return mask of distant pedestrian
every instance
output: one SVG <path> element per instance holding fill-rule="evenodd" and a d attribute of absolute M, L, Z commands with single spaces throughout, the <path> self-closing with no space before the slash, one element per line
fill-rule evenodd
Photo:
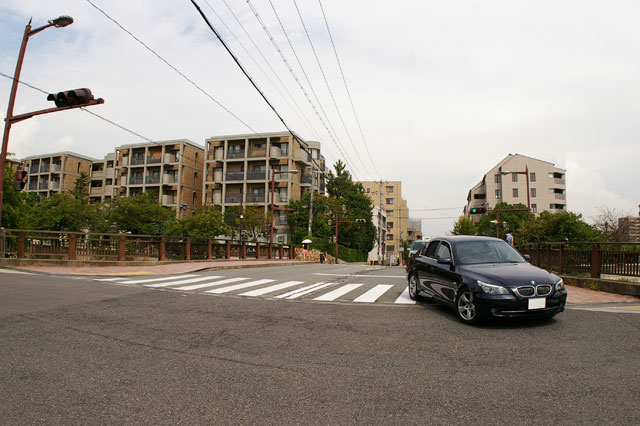
<path fill-rule="evenodd" d="M 507 233 L 505 239 L 508 244 L 512 246 L 514 246 L 514 238 L 510 232 L 511 231 L 507 231 Z"/>

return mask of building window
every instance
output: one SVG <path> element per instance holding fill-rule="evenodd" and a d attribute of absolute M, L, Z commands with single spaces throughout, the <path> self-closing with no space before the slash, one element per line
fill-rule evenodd
<path fill-rule="evenodd" d="M 386 240 L 392 240 L 394 239 L 394 235 L 392 234 L 387 233 L 386 236 Z"/>
<path fill-rule="evenodd" d="M 535 172 L 531 172 L 530 175 L 530 182 L 535 182 L 536 180 L 536 176 Z"/>
<path fill-rule="evenodd" d="M 393 193 L 393 186 L 386 186 L 386 192 L 389 193 Z"/>
<path fill-rule="evenodd" d="M 512 182 L 518 182 L 518 174 L 514 173 L 512 173 Z"/>
<path fill-rule="evenodd" d="M 533 213 L 537 213 L 537 204 L 531 204 L 531 210 Z"/>
<path fill-rule="evenodd" d="M 500 189 L 496 189 L 495 192 L 495 197 L 496 199 L 500 199 L 502 198 L 501 191 Z"/>
<path fill-rule="evenodd" d="M 513 188 L 512 190 L 512 194 L 513 198 L 518 198 L 518 188 Z"/>
<path fill-rule="evenodd" d="M 392 210 L 387 210 L 386 213 L 387 213 L 387 217 L 393 217 L 394 215 L 394 211 Z"/>
<path fill-rule="evenodd" d="M 389 205 L 393 205 L 394 203 L 394 199 L 392 198 L 387 198 L 386 200 L 386 204 Z"/>
<path fill-rule="evenodd" d="M 536 197 L 536 188 L 532 188 L 530 189 L 531 193 L 531 197 L 533 198 Z"/>
<path fill-rule="evenodd" d="M 394 224 L 393 222 L 388 222 L 387 224 L 387 228 L 390 229 L 392 229 Z"/>
<path fill-rule="evenodd" d="M 501 183 L 501 176 L 500 174 L 496 174 L 495 173 L 494 178 L 495 183 Z"/>
<path fill-rule="evenodd" d="M 366 188 L 366 193 L 370 193 L 370 188 Z"/>

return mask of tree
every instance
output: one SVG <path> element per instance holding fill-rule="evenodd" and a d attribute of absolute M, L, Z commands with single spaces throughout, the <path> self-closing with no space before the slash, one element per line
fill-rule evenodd
<path fill-rule="evenodd" d="M 520 241 L 516 240 L 516 244 L 525 243 L 550 242 L 582 242 L 601 241 L 604 235 L 594 226 L 588 224 L 582 219 L 582 215 L 571 212 L 552 213 L 547 211 L 543 211 L 534 219 L 524 223 L 520 230 Z"/>
<path fill-rule="evenodd" d="M 14 185 L 15 174 L 11 167 L 11 163 L 7 162 L 5 166 L 5 171 L 3 185 L 3 191 L 4 195 L 3 199 L 3 203 L 1 227 L 12 229 L 22 228 L 24 219 L 21 209 L 25 197 L 23 193 L 15 190 Z"/>
<path fill-rule="evenodd" d="M 108 203 L 104 213 L 104 220 L 107 226 L 111 231 L 116 233 L 129 232 L 134 234 L 159 235 L 163 233 L 166 225 L 175 218 L 175 213 L 169 209 L 158 204 L 157 199 L 157 194 L 152 191 L 148 191 L 132 197 L 118 197 L 112 200 Z"/>
<path fill-rule="evenodd" d="M 626 240 L 627 233 L 624 224 L 620 224 L 619 218 L 630 216 L 616 209 L 612 209 L 602 206 L 598 207 L 598 208 L 598 214 L 594 217 L 592 219 L 596 228 L 601 232 L 606 240 L 611 241 L 620 242 Z"/>
<path fill-rule="evenodd" d="M 167 223 L 166 232 L 167 235 L 180 236 L 203 239 L 212 239 L 219 235 L 228 233 L 230 230 L 229 226 L 224 222 L 222 214 L 219 209 L 209 206 L 202 206 L 195 210 L 195 215 Z"/>
<path fill-rule="evenodd" d="M 451 232 L 452 235 L 476 235 L 477 231 L 477 227 L 475 223 L 471 217 L 460 216 L 458 220 L 454 225 L 453 229 Z"/>
<path fill-rule="evenodd" d="M 240 239 L 241 235 L 241 229 L 240 218 L 243 214 L 242 207 L 240 206 L 230 206 L 225 208 L 224 216 L 223 218 L 224 222 L 228 227 L 232 239 L 234 239 L 235 233 L 237 232 Z"/>
<path fill-rule="evenodd" d="M 81 232 L 91 228 L 96 218 L 96 207 L 72 196 L 66 193 L 57 193 L 38 201 L 33 200 L 31 204 L 26 204 L 23 210 L 26 219 L 24 224 L 27 228 L 41 230 Z"/>
<path fill-rule="evenodd" d="M 250 206 L 244 209 L 243 216 L 239 222 L 242 228 L 252 241 L 257 242 L 259 238 L 264 237 L 266 233 L 264 230 L 265 226 L 268 222 L 264 211 L 262 207 L 254 206 Z"/>
<path fill-rule="evenodd" d="M 69 192 L 76 199 L 81 200 L 84 202 L 88 202 L 89 196 L 90 179 L 89 175 L 84 172 L 81 172 L 76 180 L 74 185 L 74 189 Z"/>
<path fill-rule="evenodd" d="M 527 206 L 521 203 L 513 204 L 502 202 L 497 204 L 494 208 L 486 214 L 481 217 L 477 225 L 477 235 L 491 236 L 501 238 L 505 235 L 508 229 L 513 234 L 514 238 L 518 239 L 522 224 L 534 218 L 526 212 Z M 516 210 L 516 209 L 524 211 L 498 211 L 501 210 Z M 498 222 L 496 225 L 496 219 Z"/>

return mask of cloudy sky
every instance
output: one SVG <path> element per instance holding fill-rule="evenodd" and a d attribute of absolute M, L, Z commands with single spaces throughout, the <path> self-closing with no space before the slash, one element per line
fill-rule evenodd
<path fill-rule="evenodd" d="M 447 233 L 463 208 L 468 191 L 486 172 L 509 153 L 517 153 L 548 161 L 567 170 L 567 208 L 590 219 L 603 207 L 635 215 L 640 201 L 640 1 L 626 0 L 194 0 L 289 125 L 306 140 L 319 140 L 329 164 L 345 158 L 356 180 L 402 180 L 404 198 L 408 200 L 412 217 L 422 218 L 425 236 Z M 34 29 L 60 15 L 72 15 L 75 24 L 65 28 L 50 28 L 30 38 L 20 80 L 49 93 L 87 86 L 106 103 L 89 109 L 118 126 L 78 109 L 39 117 L 14 125 L 8 149 L 19 157 L 68 150 L 100 159 L 121 144 L 185 138 L 202 145 L 211 136 L 281 131 L 285 128 L 247 80 L 189 0 L 0 0 L 0 72 L 12 77 L 24 28 L 32 16 Z M 14 114 L 47 108 L 46 95 L 32 88 L 20 86 Z M 0 109 L 7 105 L 11 80 L 0 75 Z M 345 79 L 341 75 L 322 11 L 328 22 Z"/>

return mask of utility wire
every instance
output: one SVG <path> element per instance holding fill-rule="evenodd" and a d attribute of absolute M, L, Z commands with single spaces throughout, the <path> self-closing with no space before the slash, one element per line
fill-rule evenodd
<path fill-rule="evenodd" d="M 106 118 L 83 107 L 80 108 L 80 109 L 96 117 L 117 127 L 133 135 L 152 143 L 158 144 L 152 140 L 133 131 L 125 127 Z M 18 84 L 19 83 L 44 94 L 48 94 L 51 93 L 22 81 L 18 80 Z M 14 80 L 14 78 L 1 72 L 0 71 L 0 75 L 9 79 Z"/>
<path fill-rule="evenodd" d="M 278 53 L 296 82 L 305 96 L 308 102 L 319 119 L 345 161 L 346 165 L 351 169 L 353 176 L 357 177 L 356 172 L 360 172 L 354 166 L 348 155 L 344 152 L 339 141 L 334 137 L 335 131 L 329 122 L 328 117 L 302 65 L 283 25 L 271 1 L 270 3 L 285 35 L 304 76 L 317 102 L 319 107 L 324 115 L 328 124 L 324 120 L 297 76 L 277 43 L 258 13 L 249 0 L 246 0 L 249 6 Z"/>
<path fill-rule="evenodd" d="M 312 51 L 317 63 L 326 86 L 332 100 L 334 106 L 348 138 L 360 163 L 363 167 L 365 172 L 369 175 L 371 175 L 370 171 L 364 163 L 358 152 L 358 150 L 355 145 L 341 113 L 332 90 L 330 86 L 326 75 L 306 25 L 296 0 L 292 0 L 294 5 Z"/>
<path fill-rule="evenodd" d="M 278 74 L 271 65 L 237 16 L 230 7 L 226 0 L 223 0 L 225 5 L 250 41 L 258 52 L 263 60 L 267 65 L 271 72 L 276 78 L 291 100 L 296 107 L 295 109 L 278 87 L 267 74 L 258 62 L 227 24 L 226 22 L 211 5 L 208 0 L 204 0 L 209 8 L 226 29 L 230 35 L 234 38 L 236 42 L 243 50 L 270 83 L 291 109 L 312 132 L 317 135 L 318 133 L 308 118 Z"/>
<path fill-rule="evenodd" d="M 97 6 L 90 0 L 84 0 L 88 3 L 130 36 L 173 70 L 202 93 L 215 103 L 226 112 L 253 132 L 257 134 L 259 133 L 257 132 L 230 110 L 183 73 L 178 69 L 166 60 L 145 43 L 120 24 L 120 23 L 110 16 L 103 10 Z"/>
<path fill-rule="evenodd" d="M 377 175 L 381 176 L 376 167 L 368 146 L 357 114 L 354 105 L 352 98 L 341 63 L 339 58 L 335 44 L 332 35 L 328 22 L 321 0 L 318 0 L 327 29 L 329 36 L 338 65 L 345 87 L 351 107 L 364 145 L 370 161 Z"/>

